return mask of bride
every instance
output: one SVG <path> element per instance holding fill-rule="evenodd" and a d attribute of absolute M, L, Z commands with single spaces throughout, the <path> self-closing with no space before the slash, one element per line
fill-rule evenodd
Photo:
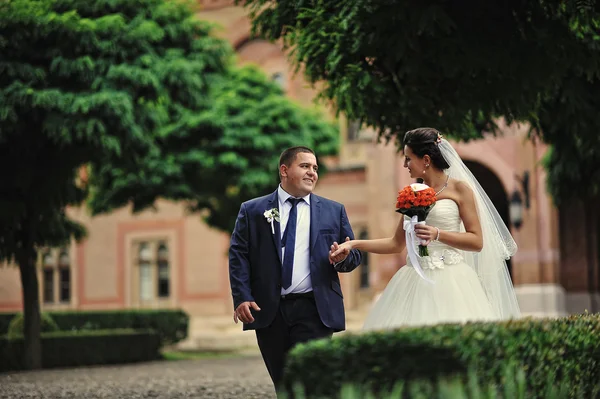
<path fill-rule="evenodd" d="M 516 252 L 517 246 L 489 198 L 450 144 L 437 130 L 430 128 L 419 128 L 406 133 L 404 139 L 405 166 L 413 179 L 419 178 L 436 192 L 437 201 L 426 219 L 426 224 L 416 225 L 414 229 L 417 237 L 428 244 L 429 256 L 420 257 L 412 256 L 416 264 L 407 255 L 407 265 L 397 271 L 366 318 L 364 330 L 387 329 L 403 326 L 507 319 L 520 317 L 520 313 L 516 297 L 505 261 Z M 369 240 L 352 240 L 331 246 L 330 261 L 334 264 L 343 259 L 350 249 L 381 254 L 400 253 L 407 245 L 415 247 L 419 243 L 406 241 L 405 231 L 410 225 L 410 219 L 405 216 L 400 222 L 393 236 L 389 238 Z"/>

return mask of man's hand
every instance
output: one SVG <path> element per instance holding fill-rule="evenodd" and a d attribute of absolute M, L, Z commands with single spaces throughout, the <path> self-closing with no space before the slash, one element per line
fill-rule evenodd
<path fill-rule="evenodd" d="M 246 301 L 242 303 L 235 309 L 233 317 L 235 323 L 237 324 L 238 320 L 245 324 L 251 323 L 255 320 L 251 312 L 251 308 L 256 311 L 260 311 L 261 310 L 255 302 Z"/>
<path fill-rule="evenodd" d="M 350 241 L 349 237 L 346 237 L 345 242 L 340 245 L 336 242 L 334 242 L 330 249 L 329 256 L 330 263 L 333 264 L 341 262 L 347 258 L 352 248 L 352 244 L 348 241 Z"/>

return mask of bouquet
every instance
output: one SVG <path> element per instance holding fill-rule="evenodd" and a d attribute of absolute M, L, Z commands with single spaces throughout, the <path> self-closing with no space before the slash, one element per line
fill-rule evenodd
<path fill-rule="evenodd" d="M 416 183 L 405 187 L 398 194 L 396 206 L 396 211 L 410 217 L 411 220 L 409 228 L 404 228 L 407 234 L 407 238 L 412 238 L 412 233 L 414 233 L 414 225 L 419 224 L 424 224 L 427 216 L 437 201 L 435 190 L 424 184 Z M 419 256 L 429 256 L 427 245 L 421 245 L 426 241 L 422 241 L 419 245 Z"/>

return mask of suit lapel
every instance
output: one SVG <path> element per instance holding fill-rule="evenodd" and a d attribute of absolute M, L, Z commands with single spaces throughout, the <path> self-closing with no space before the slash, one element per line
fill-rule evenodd
<path fill-rule="evenodd" d="M 312 257 L 312 250 L 316 242 L 318 236 L 321 207 L 320 199 L 315 195 L 311 194 L 311 203 L 310 205 L 311 209 L 310 218 L 310 253 Z"/>
<path fill-rule="evenodd" d="M 275 248 L 276 251 L 281 264 L 282 264 L 281 239 L 280 222 L 274 221 L 273 223 L 274 231 L 273 235 L 270 226 L 268 230 L 272 237 Z M 270 197 L 268 201 L 269 205 L 268 209 L 277 208 L 279 212 L 278 190 L 275 191 Z"/>

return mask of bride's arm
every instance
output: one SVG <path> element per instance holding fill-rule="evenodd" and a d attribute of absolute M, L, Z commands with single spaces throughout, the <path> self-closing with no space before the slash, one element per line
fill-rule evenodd
<path fill-rule="evenodd" d="M 483 243 L 483 239 L 481 227 L 472 190 L 465 183 L 458 182 L 456 188 L 460 196 L 459 205 L 459 212 L 465 228 L 465 232 L 450 232 L 441 230 L 438 241 L 457 249 L 476 252 L 482 251 Z"/>
<path fill-rule="evenodd" d="M 406 245 L 405 240 L 405 234 L 403 226 L 403 217 L 401 217 L 395 232 L 393 236 L 388 238 L 367 240 L 355 240 L 347 241 L 341 244 L 335 249 L 330 252 L 330 260 L 346 250 L 356 249 L 365 252 L 380 254 L 388 254 L 399 253 L 404 250 Z"/>

